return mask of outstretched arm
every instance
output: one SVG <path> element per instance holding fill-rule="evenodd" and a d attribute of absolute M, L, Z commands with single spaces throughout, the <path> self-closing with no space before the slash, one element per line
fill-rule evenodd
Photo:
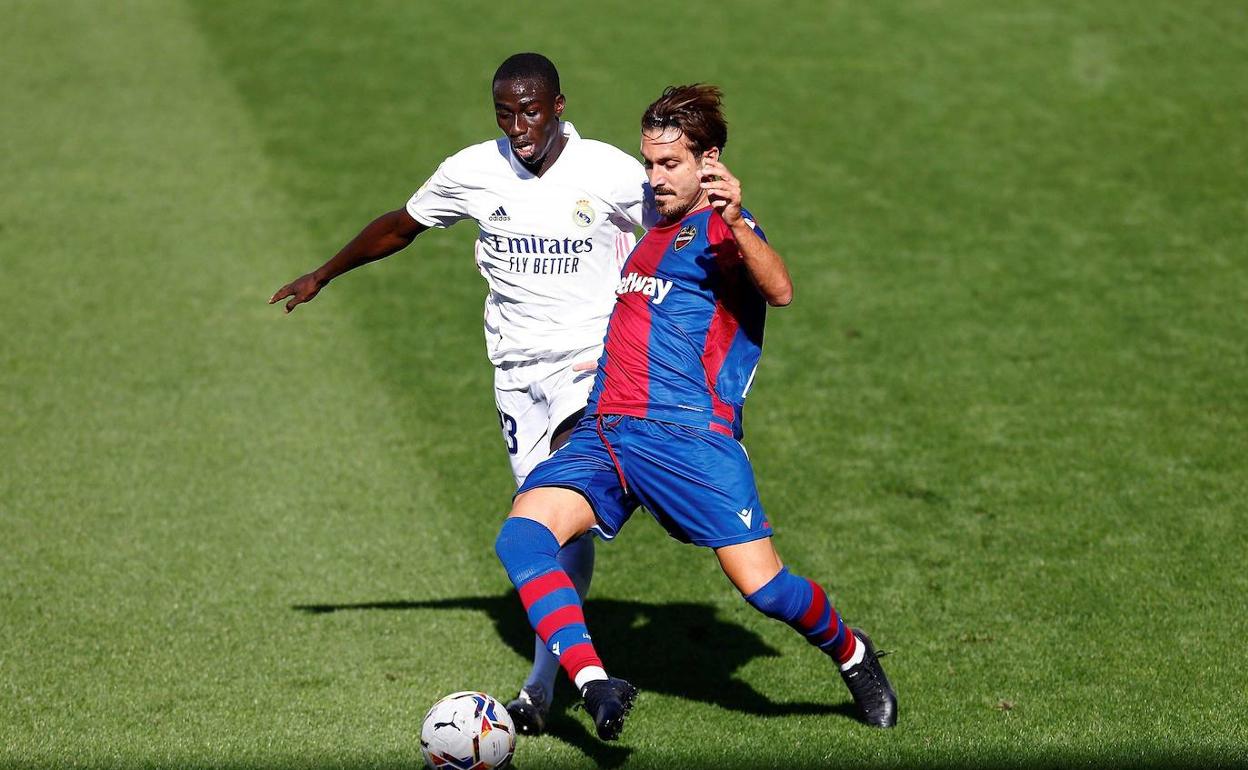
<path fill-rule="evenodd" d="M 428 228 L 411 217 L 404 207 L 381 215 L 371 222 L 335 255 L 318 269 L 302 276 L 280 288 L 269 300 L 269 305 L 290 297 L 284 309 L 288 314 L 297 306 L 313 299 L 322 288 L 338 276 L 360 266 L 386 257 L 406 247 L 415 237 Z"/>
<path fill-rule="evenodd" d="M 741 209 L 741 184 L 719 160 L 706 157 L 703 162 L 703 181 L 701 186 L 709 195 L 709 202 L 719 213 L 732 232 L 751 278 L 767 302 L 773 306 L 785 306 L 791 303 L 793 298 L 793 285 L 786 266 L 782 258 L 768 243 L 758 236 L 744 218 Z"/>

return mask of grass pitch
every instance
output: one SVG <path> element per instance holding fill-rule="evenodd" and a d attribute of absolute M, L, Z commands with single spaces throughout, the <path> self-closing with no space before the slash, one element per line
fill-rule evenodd
<path fill-rule="evenodd" d="M 619 745 L 598 744 L 583 713 L 559 710 L 550 736 L 519 743 L 519 768 L 1244 765 L 1248 760 L 1246 514 L 1248 439 L 1248 13 L 1231 2 L 714 4 L 650 11 L 622 2 L 502 9 L 492 4 L 157 2 L 2 2 L 0 266 L 0 767 L 394 768 L 419 766 L 418 719 L 439 695 L 471 687 L 509 698 L 527 670 L 529 633 L 490 546 L 510 490 L 478 327 L 483 287 L 471 264 L 471 226 L 423 235 L 410 251 L 346 277 L 288 318 L 263 303 L 277 286 L 320 263 L 374 214 L 400 205 L 446 154 L 494 135 L 487 81 L 500 59 L 517 50 L 544 50 L 558 63 L 580 132 L 633 150 L 639 112 L 666 84 L 702 80 L 724 86 L 732 130 L 725 161 L 744 180 L 746 200 L 793 269 L 796 304 L 772 315 L 766 353 L 747 416 L 747 439 L 780 550 L 795 568 L 825 584 L 848 619 L 872 631 L 901 697 L 901 726 L 885 734 L 854 724 L 836 674 L 792 632 L 751 612 L 719 574 L 710 555 L 670 542 L 643 513 L 600 556 L 589 614 L 607 664 L 645 690 Z"/>

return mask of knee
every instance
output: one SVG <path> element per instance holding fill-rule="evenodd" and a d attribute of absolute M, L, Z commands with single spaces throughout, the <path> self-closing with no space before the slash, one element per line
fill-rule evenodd
<path fill-rule="evenodd" d="M 798 616 L 809 603 L 810 586 L 806 580 L 791 573 L 786 566 L 775 577 L 761 588 L 744 598 L 753 607 L 769 617 L 782 620 L 789 621 Z"/>
<path fill-rule="evenodd" d="M 553 534 L 543 525 L 533 520 L 516 517 L 509 517 L 504 522 L 495 540 L 495 552 L 499 559 L 504 562 L 519 554 L 539 550 L 543 540 L 543 533 L 553 539 Z"/>
<path fill-rule="evenodd" d="M 514 553 L 518 543 L 515 528 L 511 523 L 515 520 L 507 517 L 504 521 L 496 537 L 494 544 L 495 552 L 500 561 L 505 562 Z"/>
<path fill-rule="evenodd" d="M 495 552 L 514 583 L 521 584 L 543 570 L 544 561 L 553 559 L 559 550 L 559 544 L 553 533 L 544 525 L 529 519 L 512 517 L 505 520 L 495 541 Z"/>

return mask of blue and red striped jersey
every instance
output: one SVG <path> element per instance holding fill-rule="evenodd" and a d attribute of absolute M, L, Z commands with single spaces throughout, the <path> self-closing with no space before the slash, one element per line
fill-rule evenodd
<path fill-rule="evenodd" d="M 742 408 L 761 354 L 766 303 L 747 272 L 732 232 L 718 213 L 708 206 L 690 213 L 677 223 L 651 229 L 634 248 L 623 269 L 587 414 L 635 416 L 707 429 L 740 438 L 742 434 Z M 742 214 L 760 237 L 765 237 L 748 212 Z"/>

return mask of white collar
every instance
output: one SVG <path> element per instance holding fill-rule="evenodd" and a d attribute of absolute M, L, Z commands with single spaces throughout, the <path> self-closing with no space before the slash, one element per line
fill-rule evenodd
<path fill-rule="evenodd" d="M 522 178 L 538 178 L 531 171 L 522 164 L 512 151 L 508 139 L 504 137 L 499 140 L 502 144 L 510 165 L 514 172 Z M 580 137 L 573 123 L 566 121 L 560 121 L 560 134 L 568 139 L 561 152 L 560 158 L 556 159 L 557 165 L 575 142 L 579 141 Z M 547 170 L 547 174 L 554 168 L 553 164 L 551 168 Z"/>

